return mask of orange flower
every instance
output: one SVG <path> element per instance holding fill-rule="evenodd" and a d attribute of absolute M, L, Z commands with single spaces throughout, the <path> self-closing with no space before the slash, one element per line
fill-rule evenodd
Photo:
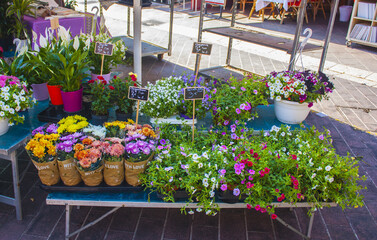
<path fill-rule="evenodd" d="M 79 164 L 84 168 L 89 168 L 91 164 L 90 160 L 87 158 L 85 158 L 81 160 L 80 159 Z"/>
<path fill-rule="evenodd" d="M 82 144 L 89 145 L 94 141 L 90 140 L 92 139 L 86 138 L 82 141 L 84 143 Z"/>
<path fill-rule="evenodd" d="M 143 129 L 142 127 L 142 134 L 146 136 L 148 136 L 152 133 L 149 133 L 152 131 L 148 128 L 144 127 Z"/>
<path fill-rule="evenodd" d="M 84 149 L 84 146 L 81 144 L 79 143 L 74 146 L 74 150 L 77 152 L 78 151 L 80 151 Z"/>
<path fill-rule="evenodd" d="M 88 157 L 88 153 L 87 150 L 81 150 L 83 151 L 76 152 L 74 155 L 75 158 L 81 160 Z"/>

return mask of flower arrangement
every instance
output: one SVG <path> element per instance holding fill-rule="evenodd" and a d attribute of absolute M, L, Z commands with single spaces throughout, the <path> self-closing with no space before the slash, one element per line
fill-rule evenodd
<path fill-rule="evenodd" d="M 66 132 L 70 133 L 74 133 L 86 127 L 90 123 L 88 123 L 86 118 L 79 115 L 75 115 L 73 116 L 69 116 L 60 120 L 58 123 L 59 126 L 57 130 L 59 134 L 65 133 Z"/>
<path fill-rule="evenodd" d="M 106 82 L 102 76 L 98 76 L 96 80 L 92 80 L 88 81 L 89 87 L 88 91 L 87 91 L 91 96 L 91 110 L 97 115 L 106 115 L 108 114 L 108 110 L 113 104 L 111 101 L 111 93 L 114 89 L 114 87 Z"/>
<path fill-rule="evenodd" d="M 33 160 L 40 163 L 49 162 L 55 159 L 56 153 L 55 143 L 57 140 L 59 136 L 58 134 L 44 134 L 36 133 L 33 137 L 27 144 L 25 148 L 26 149 L 28 154 L 31 158 Z"/>
<path fill-rule="evenodd" d="M 118 106 L 117 112 L 120 113 L 132 113 L 135 100 L 129 99 L 128 96 L 129 86 L 138 86 L 137 81 L 137 75 L 131 72 L 130 72 L 128 76 L 126 78 L 122 79 L 115 76 L 114 77 L 112 81 L 112 85 L 114 89 L 111 93 L 111 101 L 117 106 Z"/>
<path fill-rule="evenodd" d="M 87 50 L 88 52 L 88 59 L 90 63 L 90 67 L 93 73 L 98 75 L 101 73 L 102 55 L 94 53 L 95 47 L 95 42 L 110 43 L 114 45 L 113 51 L 113 55 L 109 56 L 105 56 L 103 64 L 103 73 L 106 74 L 110 73 L 111 67 L 115 67 L 119 64 L 121 64 L 123 59 L 125 55 L 126 48 L 124 42 L 119 38 L 112 38 L 106 33 L 99 33 L 98 35 L 82 34 L 80 35 L 80 39 L 84 42 L 89 46 Z"/>
<path fill-rule="evenodd" d="M 89 124 L 88 126 L 82 129 L 83 133 L 84 133 L 89 136 L 96 138 L 97 140 L 102 139 L 106 137 L 106 128 L 103 126 Z"/>
<path fill-rule="evenodd" d="M 126 125 L 130 125 L 134 124 L 134 121 L 130 119 L 127 120 L 129 121 L 121 121 L 105 122 L 104 125 L 106 129 L 106 137 L 124 137 Z"/>
<path fill-rule="evenodd" d="M 121 139 L 116 137 L 113 137 L 109 138 L 105 138 L 102 144 L 103 150 L 103 157 L 105 161 L 114 162 L 119 162 L 123 160 L 123 158 L 122 158 L 125 152 L 125 149 L 122 143 L 124 142 L 124 139 Z"/>
<path fill-rule="evenodd" d="M 18 78 L 11 76 L 0 75 L 0 85 L 1 89 L 0 95 L 1 99 L 0 104 L 0 118 L 5 118 L 9 119 L 9 124 L 12 125 L 15 123 L 23 123 L 24 119 L 24 116 L 19 116 L 18 112 L 26 109 L 32 107 L 35 102 L 35 99 L 32 99 L 32 91 L 29 91 L 26 86 L 27 86 L 25 82 L 21 82 Z"/>
<path fill-rule="evenodd" d="M 86 138 L 88 137 L 79 132 L 76 132 L 71 134 L 60 136 L 57 142 L 56 147 L 57 155 L 59 160 L 65 160 L 71 158 L 73 158 L 75 153 L 74 148 L 75 144 L 79 142 L 80 142 Z"/>
<path fill-rule="evenodd" d="M 83 139 L 81 143 L 79 143 L 75 144 L 73 149 L 75 150 L 74 156 L 78 161 L 78 169 L 82 171 L 91 171 L 95 170 L 102 165 L 102 142 L 89 137 Z"/>
<path fill-rule="evenodd" d="M 264 83 L 255 78 L 246 77 L 241 80 L 232 77 L 225 82 L 221 83 L 214 81 L 213 89 L 210 93 L 209 101 L 212 105 L 212 115 L 217 125 L 225 121 L 230 121 L 231 119 L 248 120 L 252 119 L 253 116 L 257 116 L 257 112 L 251 113 L 253 108 L 259 105 L 267 105 L 267 100 L 263 94 L 263 87 Z"/>
<path fill-rule="evenodd" d="M 127 131 L 125 139 L 125 149 L 127 157 L 129 162 L 139 162 L 144 161 L 150 158 L 153 154 L 155 150 L 155 147 L 157 136 L 150 125 L 145 124 L 144 126 L 139 125 L 136 130 L 134 125 L 127 125 L 126 129 Z"/>
<path fill-rule="evenodd" d="M 313 102 L 319 101 L 323 99 L 328 99 L 328 94 L 332 92 L 334 88 L 333 84 L 328 78 L 325 74 L 306 71 L 307 72 L 287 71 L 281 72 L 273 72 L 265 77 L 264 80 L 268 88 L 269 97 L 278 101 L 283 100 L 293 101 L 301 103 L 305 102 L 309 103 L 309 107 L 313 106 Z"/>

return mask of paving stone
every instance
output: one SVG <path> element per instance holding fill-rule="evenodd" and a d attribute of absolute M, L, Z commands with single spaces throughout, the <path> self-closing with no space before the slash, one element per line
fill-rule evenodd
<path fill-rule="evenodd" d="M 228 240 L 229 239 L 239 239 L 237 240 L 247 239 L 247 236 L 245 222 L 244 209 L 222 209 L 220 215 L 220 239 Z"/>
<path fill-rule="evenodd" d="M 174 239 L 179 240 L 190 239 L 191 229 L 193 221 L 193 215 L 186 215 L 181 213 L 179 209 L 169 209 L 168 217 L 167 220 L 164 232 L 164 239 Z"/>
<path fill-rule="evenodd" d="M 94 226 L 87 229 L 79 233 L 78 238 L 76 239 L 81 240 L 100 240 L 104 239 L 105 236 L 108 230 L 113 214 L 111 214 L 102 220 Z M 102 213 L 96 212 L 90 212 L 84 224 L 86 225 L 87 224 L 94 221 L 103 215 Z"/>
<path fill-rule="evenodd" d="M 328 229 L 330 233 L 330 235 L 332 239 L 346 239 L 348 240 L 357 239 L 354 233 L 349 225 L 345 226 L 333 225 L 328 225 Z"/>
<path fill-rule="evenodd" d="M 132 240 L 133 238 L 134 233 L 133 232 L 129 232 L 121 231 L 110 230 L 107 234 L 107 236 L 103 239 L 106 240 L 121 240 L 119 239 L 126 240 Z"/>
<path fill-rule="evenodd" d="M 147 218 L 141 218 L 138 227 L 136 231 L 135 238 L 133 239 L 138 240 L 161 239 L 162 234 L 163 232 L 163 228 L 165 221 L 165 219 L 161 219 L 159 218 L 155 219 Z"/>
<path fill-rule="evenodd" d="M 272 233 L 273 230 L 271 220 L 269 215 L 265 213 L 265 214 L 258 212 L 254 210 L 246 210 L 245 215 L 246 213 L 246 218 L 247 230 L 250 232 L 261 232 Z"/>
<path fill-rule="evenodd" d="M 23 220 L 21 221 L 16 220 L 16 218 L 15 214 L 11 214 L 6 216 L 4 223 L 0 225 L 1 239 L 11 240 L 15 239 L 19 239 L 23 233 L 24 233 L 28 226 L 31 222 L 33 218 L 32 216 L 23 216 Z"/>
<path fill-rule="evenodd" d="M 336 226 L 334 225 L 344 226 L 349 225 L 349 223 L 346 216 L 340 207 L 333 207 L 329 208 L 323 208 L 321 211 L 322 216 L 326 224 L 327 225 L 331 225 Z"/>
<path fill-rule="evenodd" d="M 19 239 L 22 240 L 46 240 L 49 238 L 45 237 L 32 235 L 25 234 Z"/>
<path fill-rule="evenodd" d="M 112 230 L 123 231 L 132 232 L 136 231 L 136 226 L 140 216 L 141 210 L 141 208 L 121 208 L 115 212 L 112 223 L 111 222 L 110 229 Z"/>
<path fill-rule="evenodd" d="M 208 216 L 204 214 L 206 213 L 200 212 L 201 213 L 195 212 L 194 217 L 193 225 L 196 226 L 217 227 L 216 228 L 218 227 L 219 216 L 218 214 L 214 216 Z"/>
<path fill-rule="evenodd" d="M 249 231 L 248 234 L 248 239 L 257 240 L 271 240 L 275 239 L 273 233 L 271 232 L 257 232 Z"/>
<path fill-rule="evenodd" d="M 280 208 L 282 209 L 276 209 L 275 214 L 279 217 L 285 222 L 289 224 L 293 227 L 302 232 L 302 230 L 300 230 L 299 225 L 295 216 L 294 212 L 289 209 L 285 208 Z M 291 230 L 282 225 L 281 223 L 276 220 L 273 221 L 273 222 L 276 233 L 277 238 L 280 239 L 302 239 L 299 235 L 295 233 Z"/>
<path fill-rule="evenodd" d="M 353 228 L 355 231 L 358 238 L 358 239 L 362 239 L 367 240 L 376 238 L 375 237 L 375 230 L 377 229 L 377 225 L 374 223 L 372 218 L 370 215 L 358 214 L 354 214 L 349 219 L 350 223 L 352 224 Z"/>
<path fill-rule="evenodd" d="M 194 224 L 192 234 L 192 239 L 199 239 L 214 240 L 218 240 L 219 236 L 218 235 L 218 231 L 219 231 L 217 227 L 199 226 L 201 225 L 195 226 Z"/>
<path fill-rule="evenodd" d="M 51 233 L 52 232 L 54 227 L 63 214 L 64 209 L 60 206 L 55 206 L 47 205 L 42 207 L 38 214 L 34 218 L 30 226 L 29 226 L 27 231 L 25 232 L 26 234 L 35 235 L 46 237 L 48 237 Z"/>

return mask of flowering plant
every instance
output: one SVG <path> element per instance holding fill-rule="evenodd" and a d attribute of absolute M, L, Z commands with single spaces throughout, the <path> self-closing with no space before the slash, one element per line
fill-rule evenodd
<path fill-rule="evenodd" d="M 134 124 L 134 121 L 130 119 L 127 120 L 129 121 L 121 121 L 105 122 L 104 125 L 106 129 L 106 137 L 124 137 L 126 125 L 133 124 Z"/>
<path fill-rule="evenodd" d="M 139 125 L 136 130 L 134 125 L 127 125 L 126 130 L 127 128 L 127 134 L 125 138 L 125 149 L 127 157 L 129 162 L 140 162 L 148 159 L 154 154 L 156 141 L 157 137 L 156 133 L 153 130 L 151 126 L 145 124 L 144 126 Z"/>
<path fill-rule="evenodd" d="M 131 72 L 130 72 L 128 76 L 126 78 L 122 79 L 115 76 L 113 80 L 112 81 L 112 85 L 114 89 L 111 93 L 111 101 L 117 106 L 118 106 L 117 112 L 124 113 L 132 113 L 135 100 L 131 99 L 128 98 L 129 85 L 130 86 L 138 86 L 137 79 L 137 75 Z"/>
<path fill-rule="evenodd" d="M 53 160 L 56 155 L 56 152 L 55 143 L 60 135 L 54 133 L 52 134 L 42 134 L 37 132 L 33 137 L 27 144 L 25 148 L 29 156 L 35 161 L 40 163 L 45 162 L 49 162 Z"/>
<path fill-rule="evenodd" d="M 214 82 L 213 90 L 211 91 L 209 101 L 212 105 L 212 114 L 216 123 L 218 124 L 225 121 L 230 121 L 231 119 L 250 120 L 253 116 L 257 116 L 256 111 L 251 115 L 252 108 L 256 107 L 259 105 L 267 105 L 267 100 L 263 94 L 263 87 L 264 83 L 254 78 L 246 77 L 241 80 L 232 77 L 225 82 L 221 83 Z"/>
<path fill-rule="evenodd" d="M 103 73 L 106 74 L 110 73 L 111 67 L 115 67 L 119 64 L 121 64 L 123 59 L 125 55 L 126 48 L 124 42 L 119 38 L 112 38 L 106 33 L 99 33 L 98 35 L 82 34 L 80 35 L 80 39 L 84 42 L 86 42 L 88 47 L 88 57 L 90 64 L 90 68 L 92 69 L 93 73 L 98 75 L 101 73 L 102 55 L 94 53 L 95 47 L 96 42 L 106 43 L 110 43 L 114 45 L 113 50 L 113 54 L 110 56 L 105 56 L 103 64 Z"/>
<path fill-rule="evenodd" d="M 89 137 L 88 137 L 84 139 L 83 139 L 81 143 L 78 143 L 74 145 L 74 152 L 75 150 L 74 156 L 78 161 L 78 166 L 79 170 L 86 171 L 91 171 L 95 170 L 101 166 L 102 166 L 102 142 L 93 138 Z"/>
<path fill-rule="evenodd" d="M 24 119 L 24 116 L 19 116 L 18 112 L 26 109 L 33 106 L 35 99 L 32 99 L 32 91 L 27 90 L 25 82 L 21 82 L 18 78 L 11 76 L 0 75 L 0 88 L 1 86 L 0 95 L 1 98 L 0 103 L 0 118 L 8 118 L 10 124 L 17 123 L 23 123 Z"/>
<path fill-rule="evenodd" d="M 268 87 L 268 91 L 267 91 L 272 99 L 276 99 L 277 101 L 284 100 L 292 101 L 301 103 L 305 102 L 309 103 L 309 107 L 313 106 L 313 102 L 319 101 L 323 99 L 328 99 L 328 94 L 332 92 L 334 88 L 333 84 L 328 78 L 325 74 L 306 71 L 307 72 L 287 71 L 281 72 L 273 72 L 265 77 L 264 81 Z"/>
<path fill-rule="evenodd" d="M 52 123 L 53 124 L 49 124 L 46 126 L 42 126 L 35 128 L 32 132 L 32 136 L 36 135 L 38 133 L 43 135 L 46 134 L 53 134 L 53 133 L 57 134 L 57 132 L 58 126 L 56 124 Z"/>
<path fill-rule="evenodd" d="M 140 110 L 144 113 L 151 117 L 156 118 L 166 118 L 176 114 L 181 113 L 192 119 L 192 109 L 193 105 L 191 100 L 184 100 L 184 87 L 190 87 L 194 85 L 194 76 L 186 75 L 182 76 L 171 76 L 167 78 L 163 78 L 159 80 L 157 80 L 155 84 L 148 83 L 147 87 L 149 90 L 149 101 L 140 103 Z M 206 114 L 206 109 L 202 106 L 202 102 L 208 100 L 208 94 L 203 101 L 196 101 L 196 116 L 202 117 Z M 203 78 L 198 78 L 196 86 L 206 86 L 206 91 L 211 91 L 206 85 Z"/>
<path fill-rule="evenodd" d="M 90 80 L 88 81 L 89 85 L 89 90 L 85 91 L 91 95 L 91 110 L 97 115 L 107 115 L 108 113 L 108 109 L 114 104 L 110 101 L 111 99 L 111 93 L 114 89 L 113 85 L 108 84 L 106 80 L 101 76 L 98 76 L 96 80 Z"/>
<path fill-rule="evenodd" d="M 88 126 L 82 129 L 82 130 L 86 135 L 91 136 L 97 139 L 101 139 L 105 138 L 106 134 L 106 128 L 103 126 L 101 126 L 89 124 Z"/>
<path fill-rule="evenodd" d="M 117 137 L 114 137 L 110 138 L 105 138 L 102 144 L 103 150 L 103 156 L 104 160 L 112 162 L 117 162 L 122 161 L 125 151 L 124 152 L 125 149 L 123 145 L 124 139 L 116 138 Z"/>
<path fill-rule="evenodd" d="M 57 131 L 60 134 L 67 132 L 72 133 L 76 132 L 87 126 L 88 126 L 89 123 L 88 123 L 86 118 L 79 115 L 75 115 L 73 116 L 69 116 L 60 120 L 58 123 L 59 126 Z"/>
<path fill-rule="evenodd" d="M 56 147 L 57 155 L 59 160 L 66 160 L 74 157 L 74 149 L 73 149 L 76 144 L 76 143 L 80 142 L 84 139 L 88 137 L 79 132 L 75 132 L 75 133 L 62 136 L 60 136 L 57 142 Z"/>

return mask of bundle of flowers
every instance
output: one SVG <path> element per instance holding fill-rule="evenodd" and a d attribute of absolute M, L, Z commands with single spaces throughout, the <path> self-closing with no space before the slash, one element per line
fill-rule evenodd
<path fill-rule="evenodd" d="M 134 124 L 134 121 L 130 119 L 126 120 L 128 121 L 121 121 L 105 122 L 104 125 L 106 129 L 106 137 L 123 137 L 125 133 L 125 131 L 126 125 L 130 125 Z"/>
<path fill-rule="evenodd" d="M 145 124 L 139 130 L 134 131 L 134 125 L 128 125 L 128 128 L 131 127 L 131 130 L 128 131 L 125 140 L 125 148 L 126 154 L 128 158 L 128 161 L 133 162 L 137 162 L 144 161 L 150 158 L 155 150 L 156 140 L 157 136 L 150 125 Z"/>
<path fill-rule="evenodd" d="M 97 139 L 101 139 L 105 138 L 106 134 L 106 128 L 103 126 L 89 124 L 88 126 L 82 129 L 83 133 L 84 133 L 89 136 L 93 137 Z"/>
<path fill-rule="evenodd" d="M 332 92 L 334 88 L 333 84 L 328 78 L 325 74 L 306 71 L 307 72 L 287 71 L 281 72 L 273 72 L 265 77 L 264 80 L 268 88 L 269 97 L 278 101 L 285 100 L 297 102 L 301 103 L 305 102 L 309 103 L 309 107 L 313 106 L 313 102 L 319 101 L 323 99 L 328 99 L 328 94 Z"/>
<path fill-rule="evenodd" d="M 102 144 L 104 164 L 104 179 L 107 184 L 111 186 L 116 186 L 122 183 L 124 179 L 124 174 L 125 174 L 123 162 L 124 152 L 124 146 L 123 144 L 124 140 L 116 137 L 110 138 L 105 138 Z"/>
<path fill-rule="evenodd" d="M 36 133 L 32 138 L 27 144 L 25 148 L 28 154 L 32 160 L 34 164 L 38 170 L 38 174 L 42 183 L 46 185 L 53 185 L 59 182 L 59 174 L 57 165 L 55 157 L 56 153 L 55 143 L 60 135 L 56 134 L 44 134 Z"/>
<path fill-rule="evenodd" d="M 74 156 L 78 161 L 78 166 L 79 170 L 86 171 L 92 171 L 98 168 L 102 165 L 102 142 L 93 138 L 89 137 L 83 139 L 81 143 L 78 143 L 74 145 L 74 152 L 75 150 Z"/>
<path fill-rule="evenodd" d="M 32 107 L 36 101 L 36 100 L 32 98 L 32 91 L 28 91 L 26 82 L 21 82 L 17 77 L 11 76 L 0 75 L 0 98 L 1 96 L 0 105 L 0 118 L 6 118 L 9 120 L 9 124 L 12 125 L 15 123 L 23 123 L 24 119 L 24 116 L 20 116 L 17 112 L 25 110 L 28 108 Z"/>
<path fill-rule="evenodd" d="M 211 103 L 212 115 L 215 121 L 215 124 L 220 124 L 225 121 L 229 121 L 233 119 L 246 120 L 250 120 L 258 114 L 255 112 L 251 114 L 253 108 L 257 107 L 259 105 L 267 105 L 267 99 L 264 95 L 264 83 L 255 77 L 246 77 L 240 80 L 232 77 L 230 79 L 222 83 L 215 81 L 212 83 L 214 84 L 213 89 L 210 93 L 209 102 Z"/>
<path fill-rule="evenodd" d="M 158 80 L 157 80 L 155 84 L 148 83 L 147 87 L 149 90 L 149 101 L 140 103 L 140 110 L 147 115 L 154 118 L 167 118 L 178 114 L 182 114 L 181 117 L 188 118 L 192 118 L 193 114 L 192 109 L 193 105 L 191 100 L 184 100 L 184 87 L 194 87 L 194 75 L 183 75 L 181 76 L 172 76 Z M 196 116 L 200 118 L 204 116 L 206 112 L 206 108 L 209 108 L 207 103 L 204 107 L 202 102 L 208 102 L 209 95 L 206 95 L 202 101 L 196 101 Z M 206 83 L 205 85 L 204 79 L 200 77 L 197 81 L 196 87 L 205 87 L 207 92 L 211 91 Z"/>
<path fill-rule="evenodd" d="M 78 115 L 73 115 L 75 116 L 69 116 L 60 120 L 58 123 L 59 126 L 57 131 L 58 131 L 59 134 L 66 133 L 64 132 L 72 133 L 76 132 L 84 128 L 89 124 L 86 118 L 82 116 Z"/>

